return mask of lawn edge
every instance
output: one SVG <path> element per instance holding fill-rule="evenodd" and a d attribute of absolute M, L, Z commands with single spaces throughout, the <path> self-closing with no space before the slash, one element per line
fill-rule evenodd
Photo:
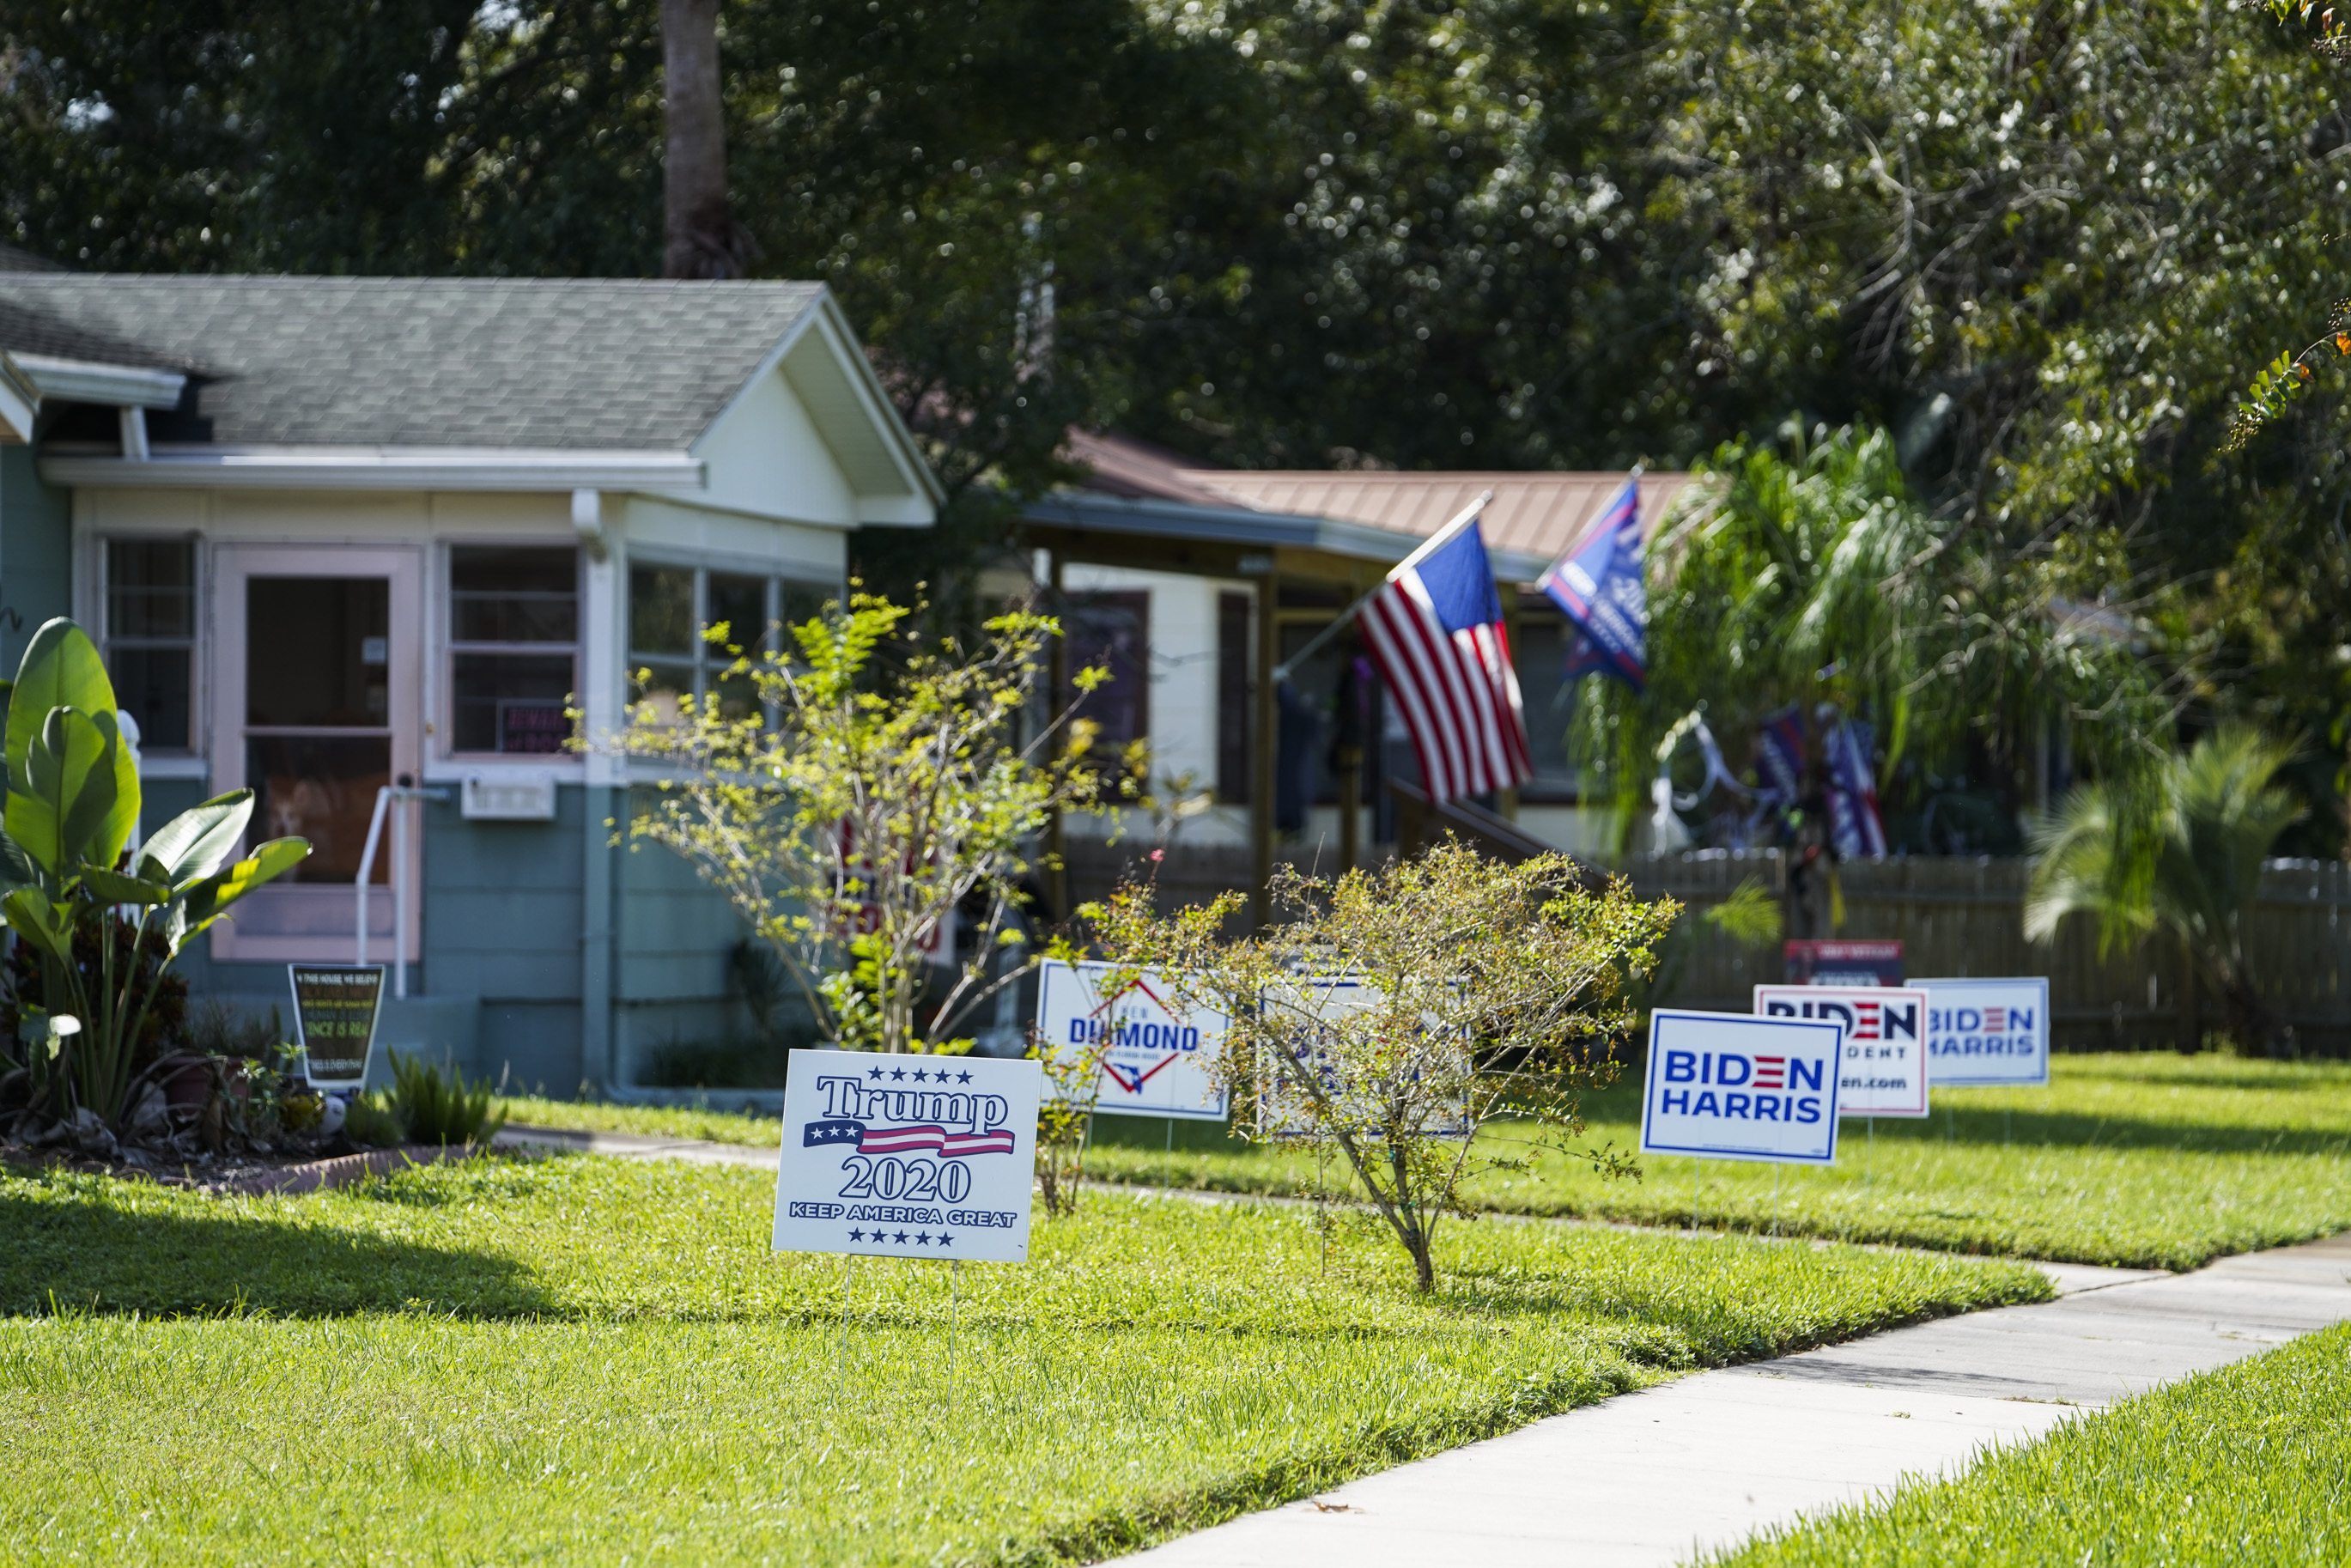
<path fill-rule="evenodd" d="M 1547 1418 L 1698 1374 L 1758 1364 L 1949 1317 L 2049 1301 L 2056 1291 L 2043 1275 L 2040 1293 L 1967 1302 L 1935 1301 L 1874 1322 L 1852 1334 L 1800 1333 L 1775 1345 L 1681 1366 L 1646 1364 L 1625 1350 L 1610 1347 L 1616 1364 L 1605 1374 L 1579 1377 L 1556 1373 L 1530 1398 L 1527 1380 L 1499 1401 L 1437 1418 L 1374 1429 L 1340 1447 L 1284 1459 L 1196 1487 L 1162 1493 L 1129 1506 L 1107 1510 L 993 1554 L 956 1559 L 957 1568 L 1049 1568 L 1101 1562 L 1137 1552 L 1257 1511 L 1283 1505 L 1364 1477 L 1510 1433 Z"/>

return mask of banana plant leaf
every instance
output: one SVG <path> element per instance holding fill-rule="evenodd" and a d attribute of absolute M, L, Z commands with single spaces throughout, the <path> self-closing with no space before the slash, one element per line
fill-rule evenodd
<path fill-rule="evenodd" d="M 26 757 L 54 708 L 68 707 L 88 714 L 114 713 L 118 705 L 101 657 L 89 636 L 68 618 L 56 618 L 40 626 L 26 647 L 9 700 L 5 745 L 8 781 L 12 788 L 25 789 Z"/>
<path fill-rule="evenodd" d="M 298 838 L 283 838 L 264 842 L 249 856 L 201 881 L 177 897 L 168 911 L 164 935 L 170 949 L 175 955 L 183 944 L 219 919 L 240 898 L 296 866 L 312 852 L 308 841 Z"/>
<path fill-rule="evenodd" d="M 205 801 L 184 811 L 148 838 L 139 852 L 137 875 L 183 889 L 218 872 L 243 835 L 253 811 L 254 791 L 242 789 Z"/>
<path fill-rule="evenodd" d="M 83 886 L 95 897 L 107 904 L 153 906 L 167 903 L 173 895 L 173 890 L 169 884 L 147 880 L 98 866 L 84 864 L 79 873 Z"/>
<path fill-rule="evenodd" d="M 117 790 L 115 762 L 120 740 L 86 713 L 60 706 L 48 712 L 40 733 L 27 744 L 21 783 L 11 788 L 1 824 L 43 874 L 52 893 L 62 891 L 84 862 L 110 863 L 112 857 L 95 853 L 94 838 L 113 813 Z"/>
<path fill-rule="evenodd" d="M 72 904 L 52 903 L 37 886 L 26 885 L 13 890 L 0 899 L 0 915 L 5 915 L 7 924 L 23 937 L 62 963 L 71 964 Z"/>

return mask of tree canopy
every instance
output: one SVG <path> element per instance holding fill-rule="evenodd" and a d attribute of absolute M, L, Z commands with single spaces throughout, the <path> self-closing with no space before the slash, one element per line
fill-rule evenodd
<path fill-rule="evenodd" d="M 1834 0 L 1092 0 L 752 5 L 720 5 L 730 184 L 762 274 L 828 279 L 862 326 L 956 502 L 920 562 L 866 545 L 869 576 L 946 572 L 989 535 L 1004 492 L 1050 483 L 1069 423 L 1114 424 L 1220 464 L 1458 467 L 1679 465 L 1782 424 L 1886 430 L 1907 506 L 2001 606 L 2084 605 L 2130 632 L 2168 707 L 2195 730 L 2240 716 L 2309 742 L 2296 783 L 2330 804 L 2296 832 L 2313 845 L 2336 832 L 2335 763 L 2351 737 L 2351 662 L 2335 627 L 2351 579 L 2339 357 L 2322 355 L 2251 443 L 2228 440 L 2250 375 L 2336 297 L 2350 131 L 2340 65 L 2308 47 L 2321 21 L 2285 3 L 2292 26 L 2213 0 L 2147 8 L 2086 0 L 1886 7 Z M 651 275 L 662 261 L 658 1 L 254 0 L 253 4 L 0 0 L 0 238 L 69 266 L 141 269 Z M 1992 747 L 1976 762 L 2012 791 L 2015 758 Z"/>

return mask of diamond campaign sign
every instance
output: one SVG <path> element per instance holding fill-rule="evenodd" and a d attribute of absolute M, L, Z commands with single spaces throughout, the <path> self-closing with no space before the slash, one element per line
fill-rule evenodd
<path fill-rule="evenodd" d="M 1931 1078 L 1939 1086 L 2046 1085 L 2049 1080 L 2050 1018 L 2047 977 L 1923 979 L 1914 983 L 1928 993 L 1928 1042 Z"/>
<path fill-rule="evenodd" d="M 1100 1050 L 1103 1058 L 1097 1112 L 1223 1122 L 1228 1113 L 1227 1092 L 1214 1071 L 1229 1023 L 1223 1014 L 1209 1009 L 1179 1013 L 1168 987 L 1159 975 L 1144 970 L 1116 994 L 1105 994 L 1117 967 L 1105 963 L 1050 960 L 1041 965 L 1037 1024 L 1039 1034 L 1059 1055 Z"/>
<path fill-rule="evenodd" d="M 790 1052 L 773 1229 L 773 1249 L 1018 1262 L 1027 1261 L 1035 1136 L 1042 1074 L 1035 1061 L 797 1050 Z"/>
<path fill-rule="evenodd" d="M 1833 1164 L 1835 1151 L 1842 1026 L 1834 1021 L 1658 1009 L 1653 1013 L 1643 1104 L 1641 1152 L 1771 1162 Z"/>
<path fill-rule="evenodd" d="M 1844 1032 L 1838 1092 L 1838 1113 L 1844 1116 L 1922 1117 L 1928 1115 L 1928 1076 L 1925 1033 L 1928 1006 L 1928 993 L 1916 988 L 1759 985 L 1754 988 L 1754 1010 L 1759 1016 L 1824 1019 L 1838 1023 Z"/>

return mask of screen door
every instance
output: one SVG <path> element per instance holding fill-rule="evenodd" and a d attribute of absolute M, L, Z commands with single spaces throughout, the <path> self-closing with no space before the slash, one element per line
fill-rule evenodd
<path fill-rule="evenodd" d="M 281 880 L 247 896 L 214 948 L 220 958 L 348 962 L 356 943 L 356 885 L 379 789 L 417 772 L 420 758 L 421 563 L 419 552 L 392 549 L 269 549 L 240 546 L 225 549 L 219 579 L 219 721 L 214 754 L 215 789 L 253 788 L 256 803 L 247 843 L 296 835 L 312 842 L 312 856 Z M 392 934 L 392 833 L 386 829 L 371 868 L 368 916 L 371 945 L 388 951 Z M 405 867 L 413 894 L 420 867 Z"/>

